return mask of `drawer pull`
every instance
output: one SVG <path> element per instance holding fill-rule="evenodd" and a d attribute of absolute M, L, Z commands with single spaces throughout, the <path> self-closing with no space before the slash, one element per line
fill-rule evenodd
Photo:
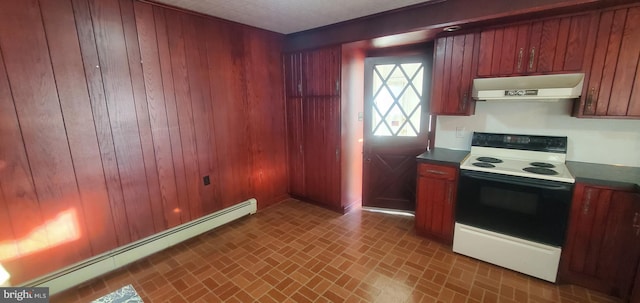
<path fill-rule="evenodd" d="M 448 173 L 436 170 L 432 170 L 430 169 L 425 171 L 431 174 L 444 175 L 445 175 Z"/>
<path fill-rule="evenodd" d="M 453 199 L 452 195 L 453 193 L 452 186 L 449 186 L 448 189 L 448 198 L 447 202 L 450 206 L 452 203 L 452 197 Z"/>

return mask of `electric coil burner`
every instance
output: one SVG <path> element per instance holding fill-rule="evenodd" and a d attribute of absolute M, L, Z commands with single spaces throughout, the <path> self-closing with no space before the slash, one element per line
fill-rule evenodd
<path fill-rule="evenodd" d="M 556 175 L 559 173 L 549 168 L 537 167 L 527 167 L 522 169 L 524 170 L 524 171 L 536 174 L 547 175 Z"/>
<path fill-rule="evenodd" d="M 456 206 L 453 251 L 549 281 L 555 282 L 562 248 L 564 242 L 573 188 L 574 178 L 565 165 L 568 137 L 537 136 L 483 133 L 474 133 L 469 156 L 461 163 Z"/>
<path fill-rule="evenodd" d="M 503 161 L 499 159 L 491 157 L 480 157 L 476 158 L 477 161 L 489 163 L 502 163 Z"/>

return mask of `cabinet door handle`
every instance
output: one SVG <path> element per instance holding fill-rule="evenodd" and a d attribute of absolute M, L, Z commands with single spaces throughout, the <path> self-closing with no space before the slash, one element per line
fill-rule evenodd
<path fill-rule="evenodd" d="M 463 112 L 467 109 L 466 108 L 468 100 L 468 92 L 464 92 L 463 95 L 463 99 L 462 97 L 461 104 L 459 106 L 460 111 Z"/>
<path fill-rule="evenodd" d="M 533 71 L 534 60 L 535 56 L 535 48 L 534 46 L 531 50 L 530 54 L 529 63 L 529 71 Z"/>
<path fill-rule="evenodd" d="M 589 90 L 589 94 L 588 94 L 585 106 L 587 111 L 590 113 L 592 112 L 592 106 L 593 100 L 595 93 L 595 87 L 593 87 Z"/>
<path fill-rule="evenodd" d="M 303 153 L 303 146 L 301 143 L 299 146 L 299 152 L 302 153 Z"/>
<path fill-rule="evenodd" d="M 433 174 L 442 175 L 446 175 L 446 172 L 439 171 L 435 170 L 426 170 L 426 172 Z"/>
<path fill-rule="evenodd" d="M 302 94 L 302 84 L 300 83 L 298 83 L 297 87 L 299 95 L 300 94 Z"/>
<path fill-rule="evenodd" d="M 453 199 L 452 194 L 453 190 L 451 189 L 453 188 L 450 184 L 448 187 L 448 197 L 447 202 L 450 206 L 452 203 L 452 197 Z"/>
<path fill-rule="evenodd" d="M 340 161 L 339 160 L 339 152 L 340 152 L 339 148 L 336 148 L 335 150 L 336 162 Z"/>
<path fill-rule="evenodd" d="M 590 209 L 591 197 L 591 191 L 587 191 L 584 204 L 583 207 L 583 214 L 586 215 L 587 215 Z"/>
<path fill-rule="evenodd" d="M 336 95 L 339 95 L 340 93 L 340 83 L 337 79 L 335 82 L 335 91 Z"/>
<path fill-rule="evenodd" d="M 518 59 L 517 68 L 517 72 L 521 72 L 522 62 L 524 50 L 525 49 L 521 48 L 519 50 Z"/>

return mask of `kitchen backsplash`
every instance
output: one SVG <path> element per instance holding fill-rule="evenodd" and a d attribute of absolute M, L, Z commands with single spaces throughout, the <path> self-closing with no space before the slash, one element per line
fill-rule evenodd
<path fill-rule="evenodd" d="M 471 136 L 474 131 L 521 134 L 567 136 L 569 141 L 567 159 L 571 161 L 576 161 L 640 167 L 640 120 L 618 119 L 578 119 L 570 116 L 572 101 L 568 100 L 563 100 L 555 102 L 513 102 L 506 101 L 476 102 L 476 114 L 470 117 L 448 116 L 439 116 L 437 119 L 435 147 L 465 150 L 470 148 Z"/>

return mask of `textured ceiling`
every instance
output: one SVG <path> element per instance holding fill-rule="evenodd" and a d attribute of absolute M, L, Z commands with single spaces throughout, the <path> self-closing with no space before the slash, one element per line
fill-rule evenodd
<path fill-rule="evenodd" d="M 412 5 L 432 1 L 430 0 L 155 0 L 158 2 L 245 24 L 285 34 L 306 30 L 356 18 Z"/>

